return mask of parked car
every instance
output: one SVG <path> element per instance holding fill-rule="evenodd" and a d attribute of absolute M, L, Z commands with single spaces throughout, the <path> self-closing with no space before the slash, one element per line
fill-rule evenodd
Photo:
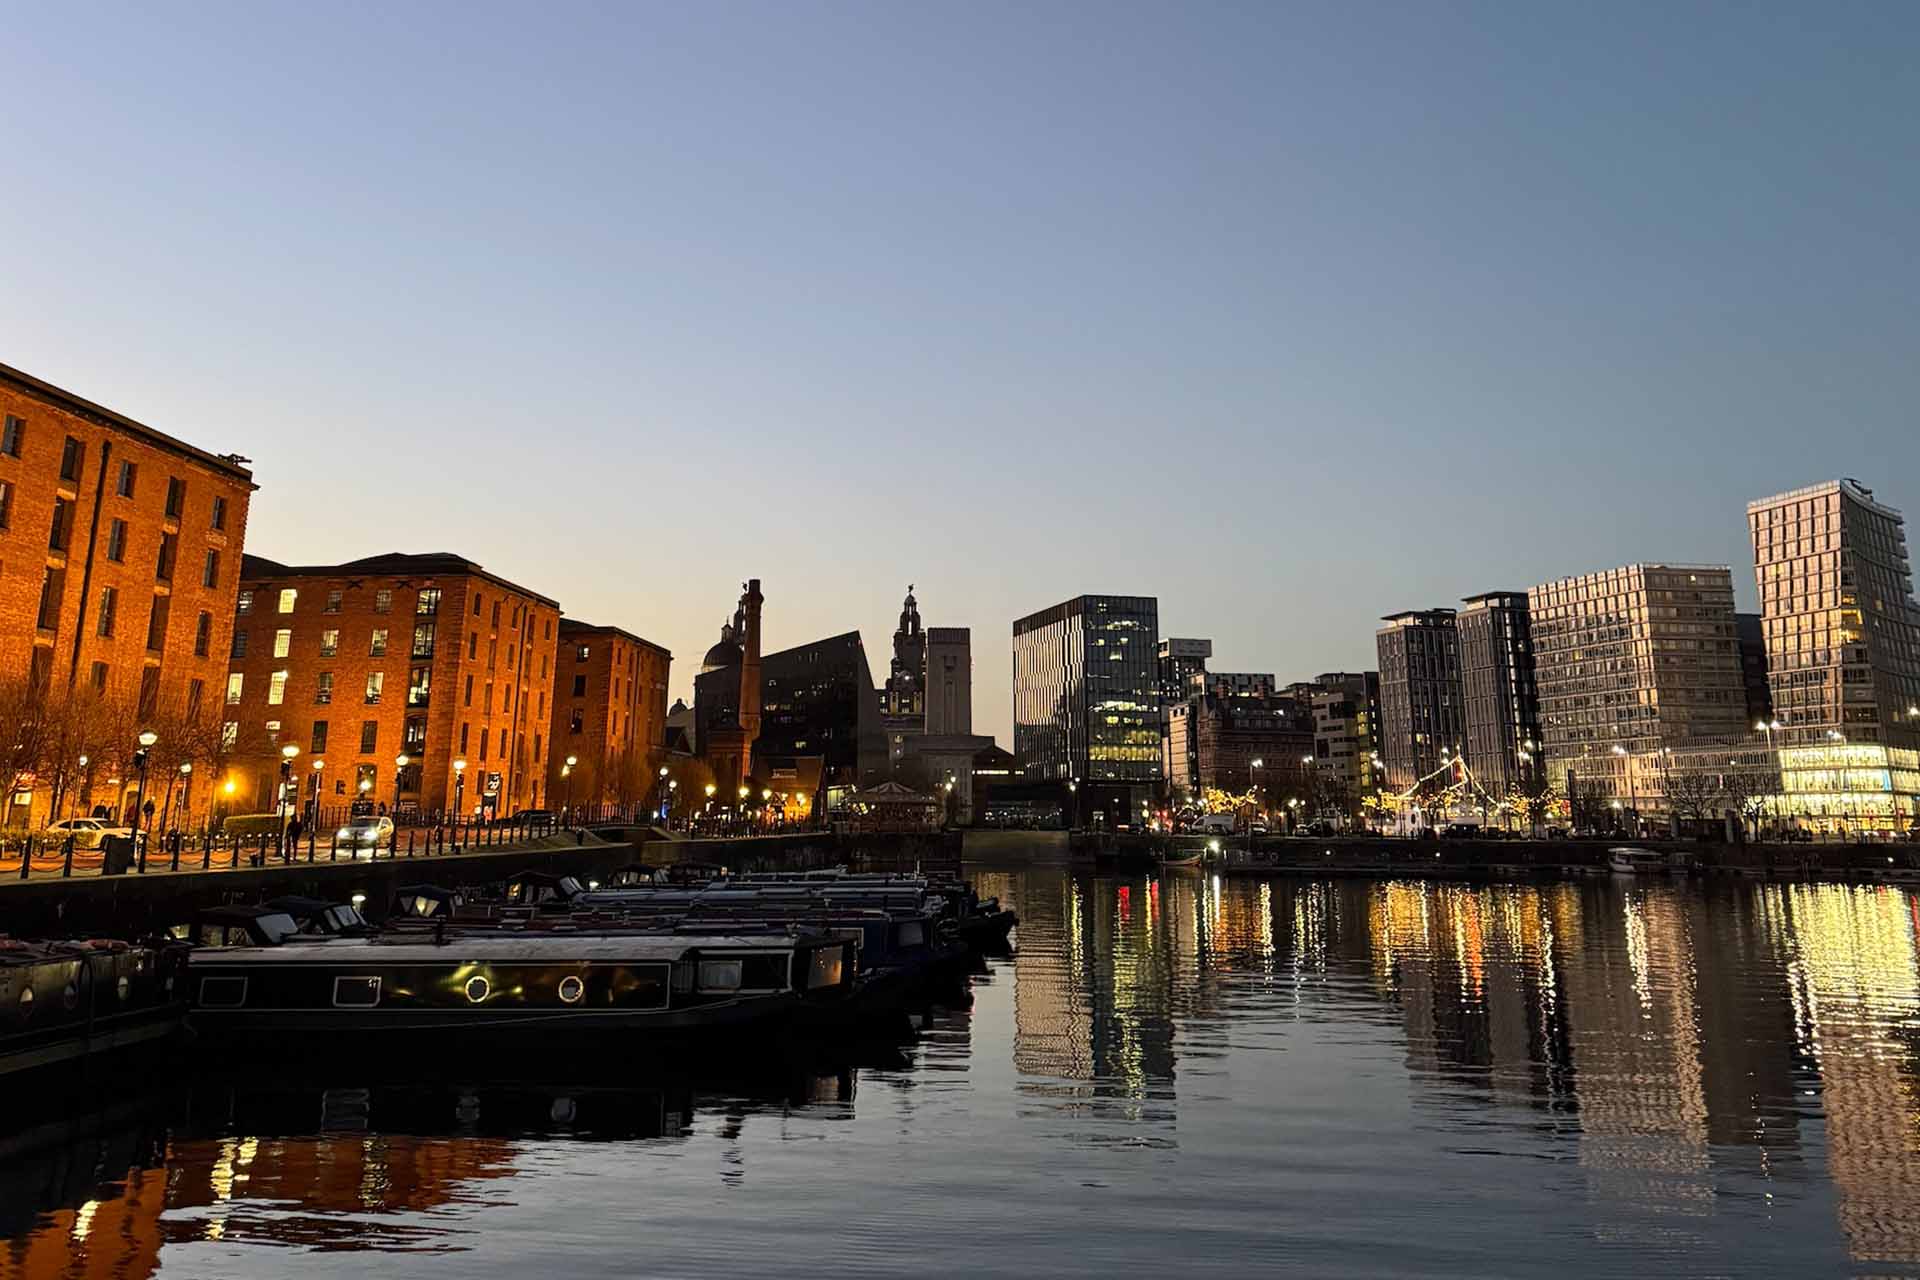
<path fill-rule="evenodd" d="M 551 825 L 555 820 L 554 810 L 543 808 L 525 808 L 515 812 L 508 821 L 515 825 Z"/>
<path fill-rule="evenodd" d="M 1331 836 L 1338 834 L 1336 825 L 1332 820 L 1321 818 L 1308 823 L 1303 829 L 1303 834 L 1316 837 Z"/>
<path fill-rule="evenodd" d="M 392 839 L 395 828 L 391 818 L 383 815 L 352 818 L 336 832 L 335 843 L 337 847 L 353 851 L 364 849 L 375 850 L 386 846 Z"/>
<path fill-rule="evenodd" d="M 1442 839 L 1473 839 L 1483 837 L 1483 830 L 1477 825 L 1460 823 L 1451 823 L 1442 828 L 1439 834 Z"/>
<path fill-rule="evenodd" d="M 106 819 L 87 817 L 75 817 L 48 824 L 43 833 L 49 841 L 63 843 L 71 835 L 76 849 L 98 849 L 107 837 L 131 838 L 134 834 L 132 828 L 119 825 Z"/>
<path fill-rule="evenodd" d="M 1209 834 L 1231 834 L 1236 828 L 1235 816 L 1230 813 L 1209 813 L 1201 818 L 1194 826 L 1194 830 Z"/>

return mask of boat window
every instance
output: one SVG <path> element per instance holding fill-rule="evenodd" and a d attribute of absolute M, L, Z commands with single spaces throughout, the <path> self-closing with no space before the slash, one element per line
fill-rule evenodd
<path fill-rule="evenodd" d="M 335 978 L 333 1002 L 336 1007 L 374 1007 L 379 1003 L 381 984 L 381 978 L 377 976 L 339 976 Z"/>
<path fill-rule="evenodd" d="M 584 887 L 578 879 L 570 875 L 562 878 L 559 883 L 560 890 L 566 896 L 575 896 L 585 891 Z"/>
<path fill-rule="evenodd" d="M 206 1008 L 237 1008 L 245 1004 L 248 978 L 231 976 L 209 976 L 202 978 L 199 995 L 199 1004 Z"/>
<path fill-rule="evenodd" d="M 810 952 L 807 988 L 814 989 L 839 986 L 843 979 L 845 947 L 823 947 Z"/>
<path fill-rule="evenodd" d="M 925 940 L 924 924 L 918 920 L 904 922 L 899 926 L 898 937 L 898 944 L 902 947 L 916 947 L 924 944 Z"/>
<path fill-rule="evenodd" d="M 702 960 L 699 965 L 698 987 L 701 992 L 736 992 L 741 986 L 742 964 L 739 959 L 727 960 Z"/>
<path fill-rule="evenodd" d="M 420 918 L 432 917 L 442 905 L 438 899 L 422 895 L 417 895 L 405 900 L 403 905 L 405 913 Z"/>
<path fill-rule="evenodd" d="M 298 926 L 289 914 L 276 912 L 256 917 L 255 926 L 263 937 L 273 943 L 278 943 L 298 933 Z"/>

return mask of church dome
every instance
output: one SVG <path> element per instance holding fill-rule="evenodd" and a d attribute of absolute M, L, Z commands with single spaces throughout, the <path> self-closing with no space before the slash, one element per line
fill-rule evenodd
<path fill-rule="evenodd" d="M 702 674 L 741 664 L 743 651 L 735 638 L 734 630 L 730 623 L 723 626 L 720 638 L 706 653 L 701 670 Z"/>

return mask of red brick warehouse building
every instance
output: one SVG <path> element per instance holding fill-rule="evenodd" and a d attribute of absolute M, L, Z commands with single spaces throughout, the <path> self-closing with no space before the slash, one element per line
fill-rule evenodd
<path fill-rule="evenodd" d="M 160 737 L 149 760 L 150 774 L 165 770 L 167 781 L 150 783 L 149 792 L 198 807 L 213 772 L 180 773 L 179 765 L 206 762 L 218 753 L 219 691 L 223 687 L 252 483 L 244 458 L 215 455 L 10 367 L 0 365 L 0 701 L 9 719 L 35 724 L 18 750 L 23 765 L 37 738 L 46 756 L 0 802 L 0 820 L 12 826 L 39 823 L 94 803 L 125 810 L 136 784 L 130 766 L 138 733 L 149 730 Z"/>
<path fill-rule="evenodd" d="M 362 796 L 384 810 L 430 815 L 449 810 L 458 795 L 469 813 L 480 806 L 502 815 L 544 804 L 559 608 L 555 601 L 505 580 L 458 555 L 391 553 L 331 566 L 290 566 L 248 555 L 235 608 L 224 730 L 236 744 L 234 810 L 270 811 L 277 807 L 281 748 L 298 747 L 293 766 L 302 801 L 329 813 Z M 465 761 L 464 787 L 456 783 L 455 761 Z"/>
<path fill-rule="evenodd" d="M 551 728 L 552 751 L 548 763 L 548 797 L 553 804 L 602 805 L 657 802 L 658 771 L 664 759 L 670 651 L 621 629 L 562 618 L 559 627 L 558 665 Z M 570 779 L 560 772 L 569 756 L 574 758 Z"/>

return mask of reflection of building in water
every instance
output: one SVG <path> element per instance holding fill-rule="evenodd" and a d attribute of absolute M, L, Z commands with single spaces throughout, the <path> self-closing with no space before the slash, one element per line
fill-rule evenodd
<path fill-rule="evenodd" d="M 1816 1059 L 1822 1084 L 1829 1174 L 1837 1191 L 1839 1221 L 1853 1259 L 1863 1262 L 1920 1263 L 1920 1082 L 1914 1026 L 1920 1011 L 1920 964 L 1916 958 L 1915 932 L 1920 926 L 1920 900 L 1892 889 L 1797 885 L 1784 891 L 1792 950 L 1791 983 L 1803 1046 Z"/>
<path fill-rule="evenodd" d="M 163 1239 L 160 1219 L 165 1206 L 167 1173 L 164 1169 L 137 1169 L 129 1172 L 123 1189 L 106 1198 L 87 1201 L 77 1207 L 59 1209 L 47 1215 L 43 1223 L 23 1239 L 15 1242 L 0 1241 L 0 1275 L 12 1280 L 138 1280 L 156 1273 Z"/>
<path fill-rule="evenodd" d="M 1580 1161 L 1596 1194 L 1665 1212 L 1704 1212 L 1713 1196 L 1708 1150 L 1707 1111 L 1701 1060 L 1693 941 L 1679 891 L 1665 888 L 1626 891 L 1624 909 L 1618 896 L 1601 890 L 1584 897 L 1580 932 L 1558 938 L 1580 1118 Z"/>

